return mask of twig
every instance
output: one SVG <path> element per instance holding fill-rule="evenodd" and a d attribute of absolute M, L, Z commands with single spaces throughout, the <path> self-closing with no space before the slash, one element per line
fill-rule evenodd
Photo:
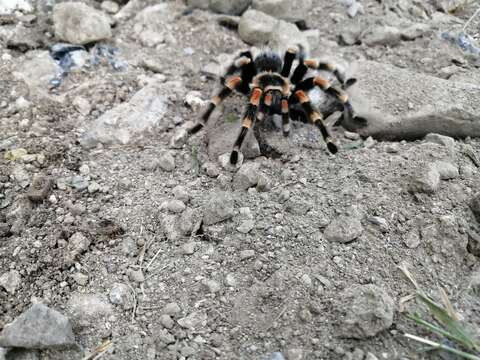
<path fill-rule="evenodd" d="M 161 248 L 160 248 L 149 262 L 145 268 L 145 271 L 147 271 L 150 267 L 154 261 L 158 256 L 162 250 Z"/>
<path fill-rule="evenodd" d="M 102 356 L 110 349 L 113 344 L 110 340 L 107 340 L 99 346 L 93 350 L 93 352 L 85 356 L 82 360 L 94 360 L 98 359 Z"/>
<path fill-rule="evenodd" d="M 131 318 L 131 322 L 133 323 L 135 319 L 136 312 L 137 306 L 137 298 L 135 289 L 127 282 L 127 284 L 132 292 L 133 296 L 133 308 Z"/>
<path fill-rule="evenodd" d="M 475 12 L 467 21 L 464 26 L 463 25 L 462 31 L 468 35 L 468 32 L 467 34 L 466 30 L 468 26 L 471 22 L 480 12 L 480 6 Z"/>

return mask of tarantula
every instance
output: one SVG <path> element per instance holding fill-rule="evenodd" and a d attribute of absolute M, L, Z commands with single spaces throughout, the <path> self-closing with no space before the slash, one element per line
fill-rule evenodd
<path fill-rule="evenodd" d="M 343 89 L 353 84 L 357 80 L 353 79 L 345 80 L 344 76 L 334 64 L 313 59 L 305 59 L 301 46 L 299 51 L 294 48 L 287 49 L 283 62 L 277 53 L 270 51 L 263 51 L 254 58 L 251 51 L 241 52 L 227 70 L 221 81 L 223 85 L 222 89 L 214 96 L 197 124 L 189 130 L 190 135 L 196 133 L 204 127 L 215 108 L 233 92 L 237 91 L 249 97 L 249 102 L 246 108 L 242 123 L 242 128 L 234 144 L 230 157 L 230 163 L 234 165 L 238 162 L 240 148 L 248 131 L 254 124 L 256 120 L 261 121 L 265 114 L 282 114 L 283 135 L 288 136 L 290 132 L 290 118 L 305 122 L 309 121 L 318 127 L 330 153 L 337 154 L 338 148 L 324 123 L 322 114 L 313 107 L 307 92 L 317 87 L 333 97 L 343 107 L 344 117 L 355 118 L 354 111 L 346 93 L 341 89 L 333 85 L 327 80 L 320 76 L 314 76 L 305 78 L 309 69 L 325 70 L 331 72 L 340 83 Z M 299 52 L 298 64 L 290 76 L 291 70 L 294 62 Z M 239 71 L 240 75 L 233 75 Z"/>

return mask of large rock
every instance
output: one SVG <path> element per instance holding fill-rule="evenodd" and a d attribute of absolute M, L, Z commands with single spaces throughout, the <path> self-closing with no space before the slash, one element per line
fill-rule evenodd
<path fill-rule="evenodd" d="M 215 12 L 232 15 L 239 15 L 243 13 L 248 7 L 251 3 L 252 0 L 209 0 L 209 9 Z"/>
<path fill-rule="evenodd" d="M 275 17 L 281 19 L 289 21 L 295 21 L 304 20 L 306 16 L 312 7 L 313 1 L 311 0 L 294 1 L 288 0 L 253 0 L 252 4 L 252 8 L 258 10 Z"/>
<path fill-rule="evenodd" d="M 325 230 L 324 235 L 327 240 L 332 242 L 347 243 L 352 241 L 358 238 L 363 232 L 363 227 L 360 221 L 356 218 L 348 216 L 341 216 L 334 220 L 329 224 Z"/>
<path fill-rule="evenodd" d="M 48 51 L 32 51 L 27 54 L 26 59 L 20 64 L 14 74 L 16 78 L 25 82 L 29 90 L 29 95 L 52 99 L 55 97 L 48 92 L 51 86 L 50 81 L 62 70 L 55 62 L 49 54 Z"/>
<path fill-rule="evenodd" d="M 112 35 L 108 18 L 103 13 L 80 2 L 68 2 L 55 5 L 53 12 L 53 19 L 55 36 L 60 40 L 75 44 L 85 44 L 111 38 Z"/>
<path fill-rule="evenodd" d="M 289 47 L 298 45 L 302 45 L 306 52 L 309 53 L 309 44 L 307 36 L 303 33 L 293 24 L 276 18 L 258 10 L 249 9 L 240 18 L 238 30 L 239 34 L 243 41 L 249 44 L 258 46 L 268 44 L 269 47 L 282 53 Z"/>
<path fill-rule="evenodd" d="M 389 328 L 392 324 L 395 307 L 393 299 L 381 288 L 370 284 L 349 288 L 341 293 L 339 305 L 341 316 L 341 320 L 340 325 L 342 336 L 350 338 L 364 339 L 374 336 L 380 332 Z"/>
<path fill-rule="evenodd" d="M 90 129 L 81 137 L 80 142 L 83 146 L 88 148 L 96 146 L 98 143 L 109 144 L 126 144 L 142 138 L 146 132 L 151 130 L 162 120 L 167 109 L 167 102 L 164 85 L 155 83 L 151 83 L 137 92 L 128 102 L 117 106 L 105 113 L 96 120 Z"/>
<path fill-rule="evenodd" d="M 230 194 L 225 192 L 213 192 L 203 207 L 203 223 L 206 225 L 211 225 L 228 219 L 234 216 L 234 201 Z"/>
<path fill-rule="evenodd" d="M 6 326 L 0 334 L 0 346 L 5 347 L 20 347 L 30 349 L 43 349 L 53 347 L 63 347 L 70 346 L 75 344 L 75 339 L 69 319 L 58 312 L 42 304 L 38 303 L 32 306 L 29 310 L 22 314 L 11 323 Z"/>
<path fill-rule="evenodd" d="M 222 114 L 220 119 L 215 122 L 213 126 L 207 128 L 208 152 L 210 158 L 216 160 L 220 155 L 231 152 L 236 139 L 237 139 L 241 126 L 240 121 L 232 122 L 225 122 Z M 242 145 L 241 150 L 245 158 L 254 158 L 260 156 L 260 150 L 258 142 L 253 131 L 249 131 Z"/>
<path fill-rule="evenodd" d="M 356 119 L 345 119 L 342 124 L 347 130 L 359 132 L 363 137 L 371 136 L 378 139 L 386 140 L 419 139 L 430 133 L 436 133 L 453 137 L 480 136 L 480 119 L 477 106 L 480 102 L 480 86 L 472 84 L 454 82 L 426 75 L 371 61 L 361 61 L 352 65 L 347 76 L 359 79 L 349 90 L 351 101 L 358 116 L 367 122 Z"/>
<path fill-rule="evenodd" d="M 260 11 L 250 9 L 252 10 L 245 11 L 240 20 L 238 30 L 241 39 L 247 43 L 253 45 L 264 45 L 270 40 L 277 26 L 278 20 Z"/>

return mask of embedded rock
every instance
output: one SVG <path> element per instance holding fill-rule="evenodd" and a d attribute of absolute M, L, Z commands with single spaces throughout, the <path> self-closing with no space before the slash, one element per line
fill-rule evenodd
<path fill-rule="evenodd" d="M 347 75 L 358 80 L 348 91 L 354 109 L 358 117 L 353 119 L 344 118 L 342 126 L 351 131 L 356 131 L 364 137 L 372 136 L 373 138 L 385 140 L 409 140 L 421 138 L 430 133 L 434 133 L 459 138 L 480 136 L 480 119 L 478 115 L 478 103 L 480 103 L 480 86 L 473 84 L 454 82 L 423 74 L 413 72 L 393 66 L 370 61 L 360 61 L 353 64 Z"/>

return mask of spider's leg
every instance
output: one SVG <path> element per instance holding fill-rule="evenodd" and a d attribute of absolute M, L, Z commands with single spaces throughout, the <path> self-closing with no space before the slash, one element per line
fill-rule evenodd
<path fill-rule="evenodd" d="M 221 82 L 224 83 L 225 79 L 230 76 L 232 75 L 239 70 L 244 66 L 253 62 L 253 57 L 251 52 L 250 51 L 246 51 L 241 53 L 240 53 L 238 57 L 230 64 L 225 73 L 220 79 Z"/>
<path fill-rule="evenodd" d="M 308 68 L 305 64 L 303 58 L 300 58 L 299 63 L 295 69 L 290 79 L 291 83 L 295 85 L 297 85 L 303 79 L 306 74 L 308 70 Z"/>
<path fill-rule="evenodd" d="M 288 98 L 284 96 L 281 101 L 282 121 L 283 134 L 286 138 L 290 133 L 290 124 L 289 107 Z"/>
<path fill-rule="evenodd" d="M 316 76 L 304 80 L 295 87 L 295 91 L 301 90 L 304 91 L 308 91 L 312 89 L 317 86 L 326 93 L 331 96 L 335 97 L 342 105 L 344 109 L 344 113 L 348 118 L 352 119 L 356 118 L 354 110 L 350 102 L 347 94 L 342 90 L 336 87 L 332 86 L 329 81 L 320 76 Z"/>
<path fill-rule="evenodd" d="M 342 85 L 345 85 L 345 80 L 346 82 L 345 76 L 341 70 L 333 63 L 327 62 L 322 62 L 315 59 L 308 59 L 304 61 L 304 63 L 307 67 L 314 69 L 327 71 L 333 73 L 333 74 Z"/>
<path fill-rule="evenodd" d="M 247 106 L 242 123 L 242 127 L 240 132 L 234 144 L 233 149 L 231 153 L 230 159 L 230 163 L 234 165 L 238 162 L 238 154 L 240 150 L 242 144 L 246 136 L 248 131 L 253 125 L 257 112 L 263 92 L 260 88 L 254 88 L 251 92 L 249 104 Z"/>
<path fill-rule="evenodd" d="M 188 130 L 189 134 L 194 134 L 201 130 L 205 125 L 208 121 L 215 108 L 232 93 L 234 89 L 238 87 L 241 82 L 241 78 L 238 76 L 232 76 L 226 80 L 224 86 L 217 95 L 213 96 L 207 108 L 204 112 L 201 117 L 201 121 L 197 123 L 194 127 Z"/>
<path fill-rule="evenodd" d="M 294 93 L 301 105 L 304 110 L 313 124 L 318 127 L 320 131 L 330 153 L 334 154 L 338 152 L 338 149 L 336 145 L 333 141 L 332 137 L 324 123 L 322 114 L 314 109 L 312 105 L 308 96 L 303 90 L 299 90 Z"/>
<path fill-rule="evenodd" d="M 281 71 L 281 76 L 289 78 L 291 70 L 293 62 L 296 56 L 296 49 L 292 48 L 289 48 L 286 52 L 284 58 L 283 67 Z"/>

